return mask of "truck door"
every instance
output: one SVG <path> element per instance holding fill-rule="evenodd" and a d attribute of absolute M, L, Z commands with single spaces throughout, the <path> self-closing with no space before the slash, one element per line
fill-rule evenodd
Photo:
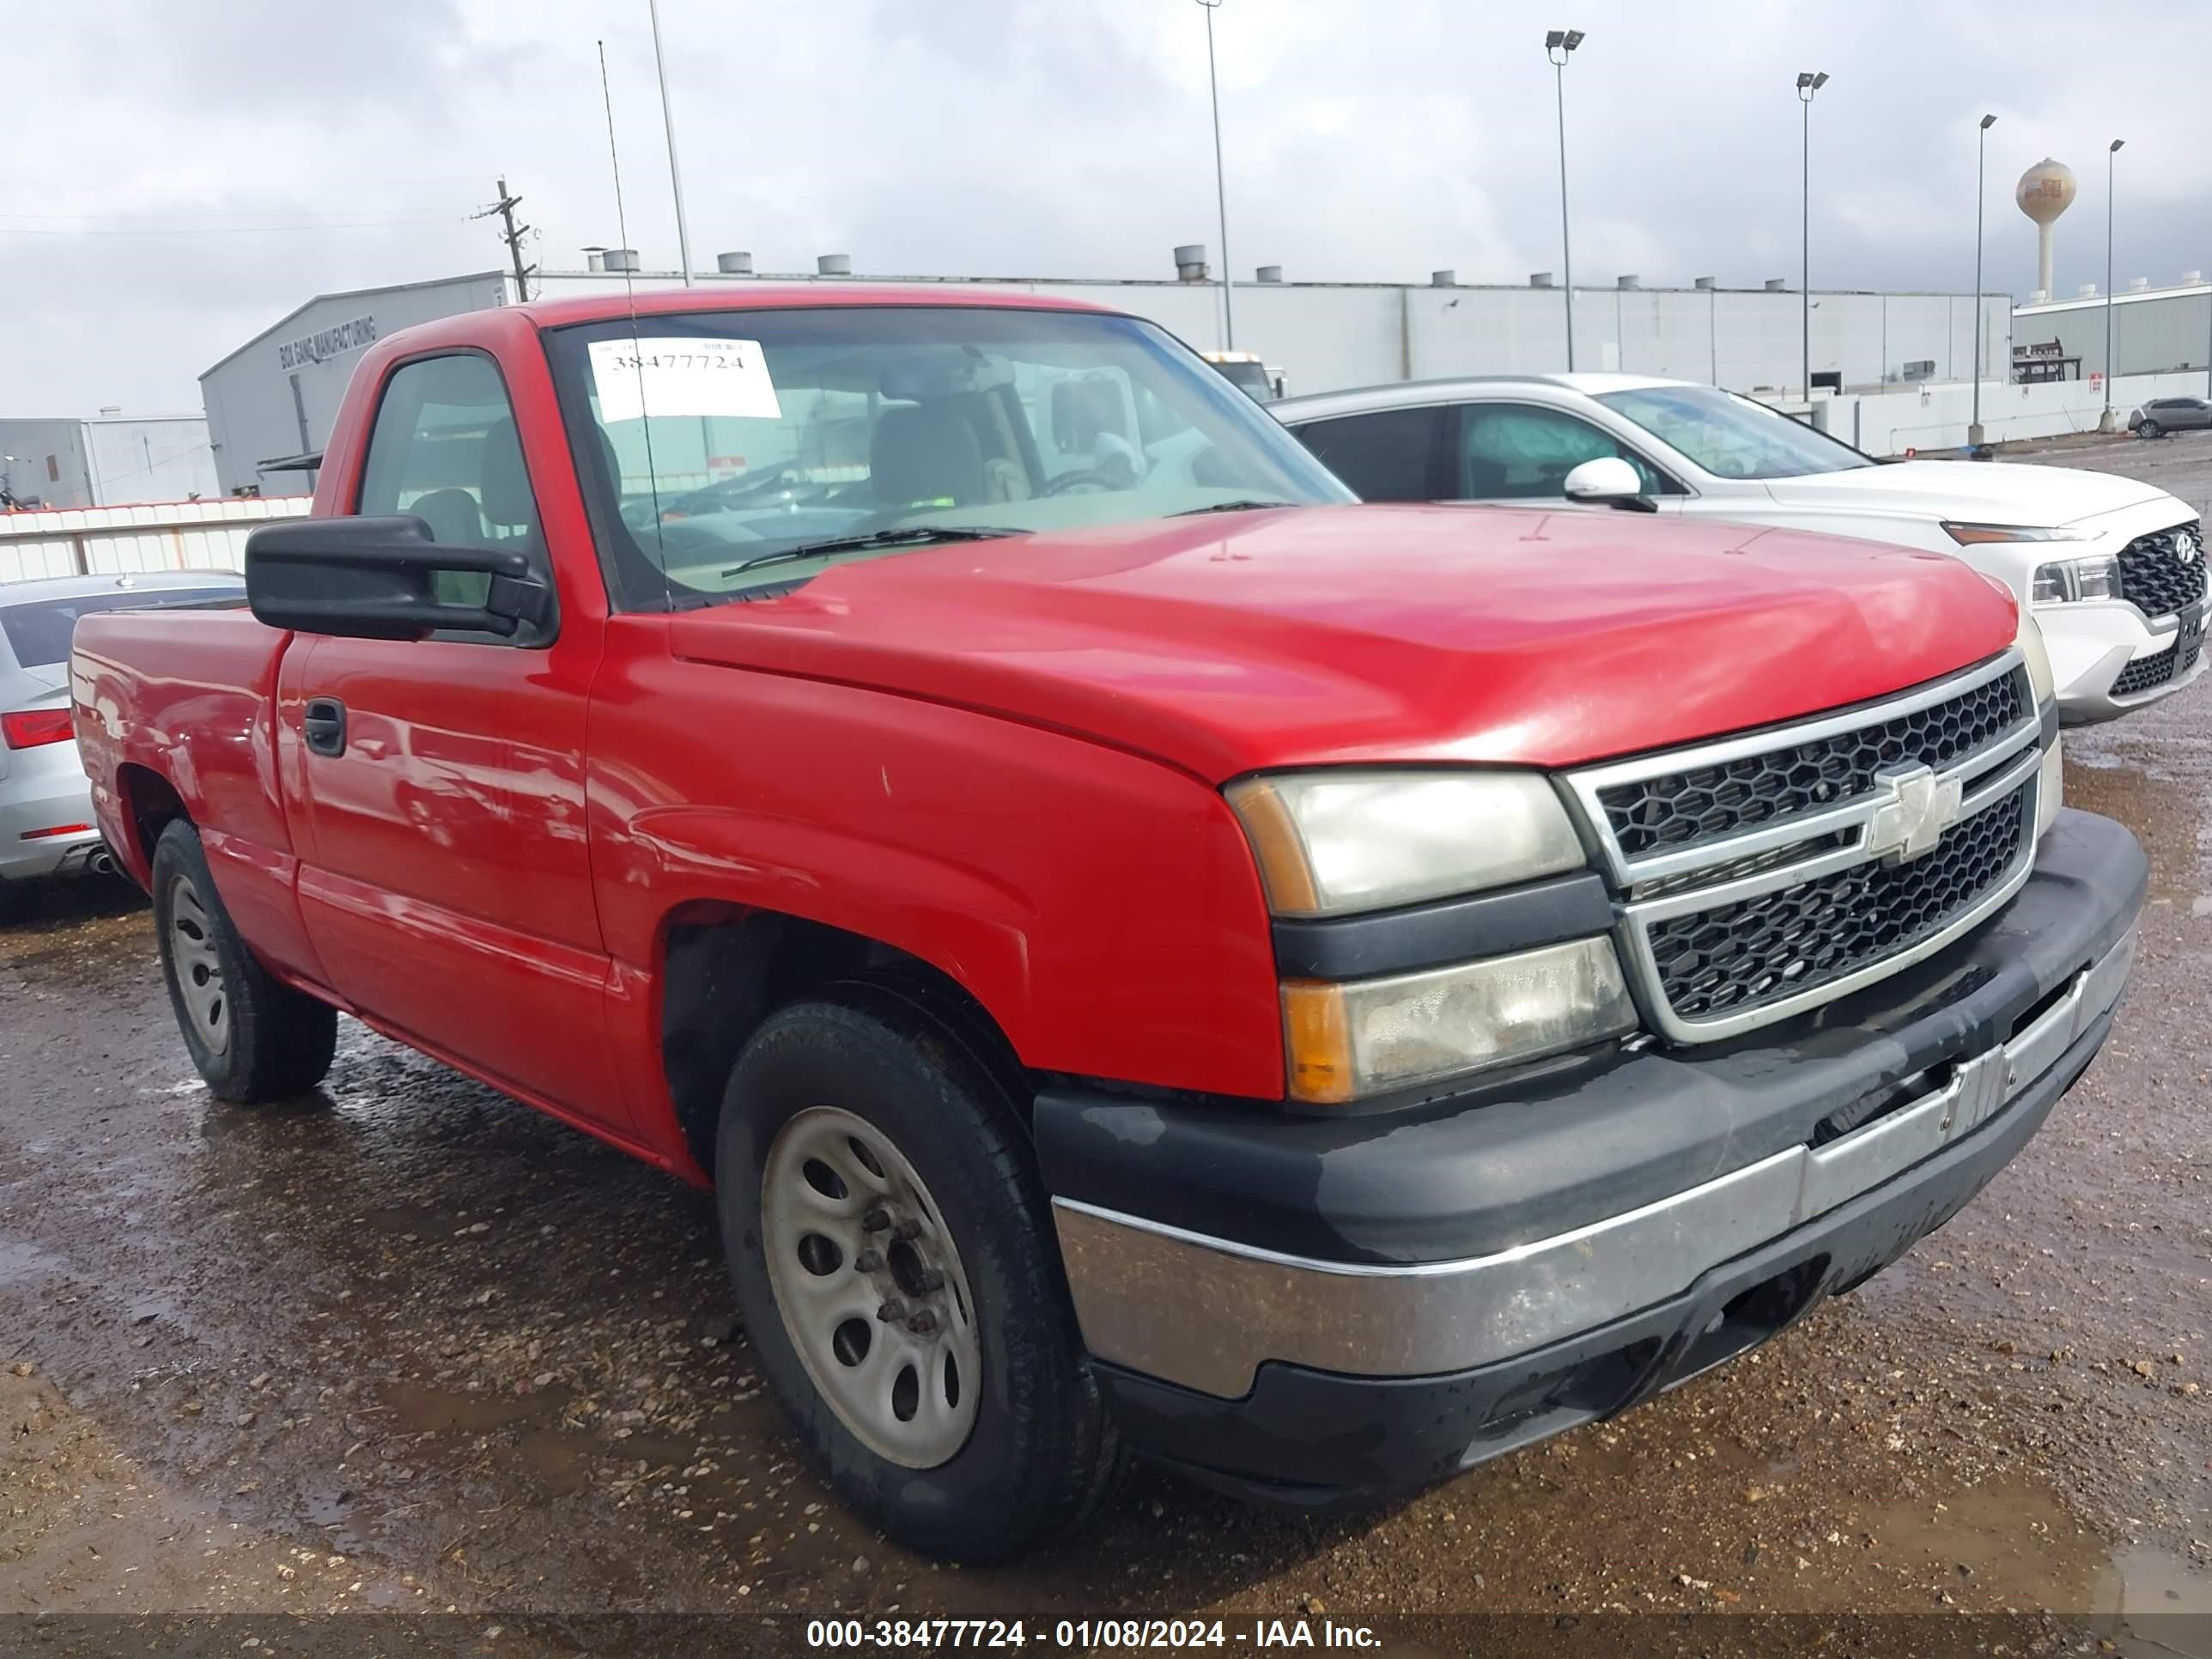
<path fill-rule="evenodd" d="M 591 886 L 582 779 L 588 686 L 601 639 L 598 619 L 567 617 L 550 642 L 516 644 L 491 635 L 443 635 L 416 642 L 314 637 L 289 653 L 278 696 L 288 772 L 300 779 L 309 841 L 300 882 L 301 912 L 335 988 L 362 1013 L 520 1091 L 625 1133 L 629 1124 L 606 1046 L 603 999 L 608 969 Z M 507 390 L 492 357 L 458 350 L 398 364 L 382 386 L 353 507 L 362 514 L 416 514 L 442 542 L 549 554 Z M 460 586 L 488 580 L 457 574 L 439 579 Z"/>

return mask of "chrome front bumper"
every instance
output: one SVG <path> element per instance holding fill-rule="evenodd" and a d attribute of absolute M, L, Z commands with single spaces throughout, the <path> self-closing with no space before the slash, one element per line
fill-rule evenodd
<path fill-rule="evenodd" d="M 2133 961 L 2133 928 L 2099 961 L 2077 975 L 2052 1005 L 2005 1043 L 1952 1066 L 1920 1097 L 1823 1146 L 1796 1145 L 1653 1203 L 1574 1230 L 1475 1259 L 1393 1265 L 1336 1263 L 1268 1251 L 1060 1197 L 1053 1204 L 1068 1281 L 1087 1346 L 1102 1361 L 1221 1399 L 1248 1394 L 1262 1363 L 1273 1361 L 1353 1376 L 1414 1377 L 1468 1370 L 1589 1331 L 1680 1293 L 1710 1271 L 1887 1183 L 1909 1184 L 1915 1167 L 1982 1128 L 2045 1074 L 2117 1004 Z"/>

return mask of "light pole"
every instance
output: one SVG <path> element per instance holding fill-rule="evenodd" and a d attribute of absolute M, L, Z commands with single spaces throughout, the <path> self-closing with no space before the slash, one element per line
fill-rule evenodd
<path fill-rule="evenodd" d="M 1978 457 L 1984 441 L 1980 414 L 1982 380 L 1985 372 L 1984 346 L 1985 329 L 1982 313 L 1984 201 L 1987 131 L 1997 118 L 1992 113 L 1980 118 L 1978 146 L 1975 308 L 1976 349 L 1974 385 L 1969 434 L 1969 451 Z"/>
<path fill-rule="evenodd" d="M 1224 345 L 1225 349 L 1234 349 L 1233 319 L 1232 270 L 1226 226 L 1225 194 L 1212 16 L 1223 0 L 1196 0 L 1205 9 L 1209 74 L 1217 176 L 1217 200 L 1221 245 L 1224 312 Z"/>
<path fill-rule="evenodd" d="M 1802 247 L 1803 282 L 1802 316 L 1802 363 L 1803 393 L 1808 402 L 1807 420 L 1811 421 L 1812 389 L 1810 385 L 1809 341 L 1810 285 L 1809 277 L 1809 109 L 1814 95 L 1830 78 L 1826 72 L 1799 72 L 1795 83 L 1802 108 Z"/>
<path fill-rule="evenodd" d="M 1564 120 L 1564 69 L 1569 58 L 1586 37 L 1580 30 L 1553 30 L 1546 34 L 1547 59 L 1555 67 L 1559 153 L 1562 233 L 1562 272 L 1565 309 L 1566 368 L 1571 373 L 1575 368 L 1572 331 L 1573 294 L 1568 206 L 1567 167 Z"/>
<path fill-rule="evenodd" d="M 660 89 L 684 286 L 694 285 L 676 141 L 663 54 L 657 0 L 647 0 L 654 45 L 657 75 Z"/>
<path fill-rule="evenodd" d="M 2108 433 L 2117 429 L 2112 398 L 2112 386 L 2116 372 L 2113 335 L 2113 210 L 2114 159 L 2125 141 L 2115 138 L 2108 145 L 2107 216 L 2107 265 L 2106 291 L 2106 335 L 2104 360 L 2104 386 L 2105 400 L 2099 430 Z"/>

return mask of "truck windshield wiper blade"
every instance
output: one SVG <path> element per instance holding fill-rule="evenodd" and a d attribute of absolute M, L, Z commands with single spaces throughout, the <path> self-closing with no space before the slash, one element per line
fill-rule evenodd
<path fill-rule="evenodd" d="M 1289 500 L 1251 498 L 1234 500 L 1183 510 L 1166 516 L 1180 517 L 1297 506 L 1299 503 Z"/>
<path fill-rule="evenodd" d="M 725 579 L 762 566 L 837 553 L 909 544 L 951 544 L 1024 535 L 1031 532 L 1017 529 L 985 526 L 921 526 L 901 529 L 892 529 L 816 541 L 757 556 L 721 571 Z"/>

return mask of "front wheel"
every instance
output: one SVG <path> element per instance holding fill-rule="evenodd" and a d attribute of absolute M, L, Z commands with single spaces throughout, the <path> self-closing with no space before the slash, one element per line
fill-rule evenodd
<path fill-rule="evenodd" d="M 2155 439 L 2162 435 L 2162 429 L 2159 423 L 2153 420 L 2147 419 L 2141 422 L 2137 428 L 2138 436 L 2146 440 Z"/>
<path fill-rule="evenodd" d="M 159 951 L 176 1018 L 195 1066 L 216 1097 L 234 1103 L 258 1103 L 303 1095 L 321 1081 L 334 1058 L 337 1013 L 331 1006 L 276 981 L 248 951 L 217 893 L 199 837 L 190 823 L 178 819 L 165 828 L 157 842 L 151 869 L 151 889 Z"/>
<path fill-rule="evenodd" d="M 1081 1344 L 1051 1239 L 1049 1212 L 1010 1095 L 964 1039 L 962 1022 L 901 991 L 857 981 L 774 1014 L 750 1040 L 732 1075 L 717 1135 L 717 1203 L 733 1283 L 757 1360 L 812 1463 L 846 1502 L 908 1548 L 968 1561 L 1001 1558 L 1069 1529 L 1088 1513 L 1111 1475 L 1117 1446 Z"/>

